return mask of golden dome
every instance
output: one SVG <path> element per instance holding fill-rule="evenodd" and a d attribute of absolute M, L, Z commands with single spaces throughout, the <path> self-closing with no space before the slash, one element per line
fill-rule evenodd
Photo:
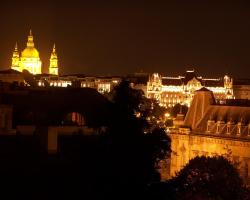
<path fill-rule="evenodd" d="M 23 50 L 21 55 L 23 56 L 21 57 L 32 58 L 39 58 L 39 54 L 38 50 L 34 47 L 33 36 L 31 30 L 30 31 L 30 35 L 28 36 L 27 47 Z"/>
<path fill-rule="evenodd" d="M 28 47 L 24 49 L 21 54 L 23 56 L 21 57 L 32 58 L 39 58 L 39 53 L 37 49 L 33 47 Z"/>

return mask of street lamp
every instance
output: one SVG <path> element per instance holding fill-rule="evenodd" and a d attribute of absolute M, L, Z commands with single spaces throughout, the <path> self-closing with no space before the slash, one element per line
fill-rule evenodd
<path fill-rule="evenodd" d="M 166 112 L 168 113 L 165 113 L 165 117 L 168 118 L 170 117 L 170 113 Z"/>

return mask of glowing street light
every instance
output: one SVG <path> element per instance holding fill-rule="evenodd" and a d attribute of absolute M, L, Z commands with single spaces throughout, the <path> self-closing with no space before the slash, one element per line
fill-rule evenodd
<path fill-rule="evenodd" d="M 170 117 L 170 113 L 166 112 L 168 113 L 165 113 L 165 117 L 168 118 Z"/>

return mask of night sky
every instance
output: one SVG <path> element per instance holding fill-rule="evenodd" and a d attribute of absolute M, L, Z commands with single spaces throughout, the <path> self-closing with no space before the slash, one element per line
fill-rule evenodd
<path fill-rule="evenodd" d="M 246 1 L 234 1 L 234 3 L 222 3 L 222 1 L 174 1 L 174 3 L 167 3 L 167 1 L 112 1 L 99 1 L 95 0 L 83 1 L 72 0 L 67 2 L 57 1 L 20 1 L 0 2 L 0 69 L 8 68 L 11 63 L 11 58 L 16 40 L 19 46 L 19 50 L 23 50 L 26 44 L 29 29 L 32 29 L 36 48 L 39 50 L 41 59 L 43 63 L 43 71 L 47 72 L 51 50 L 55 41 L 60 62 L 60 72 L 64 74 L 74 73 L 109 75 L 119 75 L 142 71 L 147 72 L 160 72 L 167 76 L 182 75 L 186 69 L 194 68 L 201 75 L 207 77 L 218 77 L 228 73 L 235 77 L 250 78 L 250 3 Z"/>

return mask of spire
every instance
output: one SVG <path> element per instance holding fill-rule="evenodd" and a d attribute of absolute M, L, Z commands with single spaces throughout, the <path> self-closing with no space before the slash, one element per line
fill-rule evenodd
<path fill-rule="evenodd" d="M 19 58 L 19 55 L 17 43 L 16 41 L 15 46 L 13 53 L 13 58 Z"/>
<path fill-rule="evenodd" d="M 19 57 L 18 46 L 16 41 L 15 46 L 13 53 L 13 57 Z"/>
<path fill-rule="evenodd" d="M 12 60 L 12 64 L 11 68 L 15 70 L 20 71 L 19 66 L 19 55 L 17 43 L 16 41 L 15 46 L 13 53 Z"/>
<path fill-rule="evenodd" d="M 56 49 L 55 44 L 54 42 L 53 49 L 53 53 L 56 53 Z"/>
<path fill-rule="evenodd" d="M 54 43 L 52 52 L 51 53 L 50 61 L 49 72 L 51 74 L 58 75 L 58 60 L 56 50 L 55 43 Z"/>
<path fill-rule="evenodd" d="M 51 59 L 57 59 L 57 56 L 55 44 L 54 42 L 53 49 L 51 55 Z"/>
<path fill-rule="evenodd" d="M 27 47 L 32 47 L 30 48 L 34 47 L 33 37 L 31 28 L 30 31 L 28 38 Z"/>
<path fill-rule="evenodd" d="M 13 51 L 17 52 L 18 50 L 18 46 L 16 41 L 15 46 L 15 50 Z"/>

